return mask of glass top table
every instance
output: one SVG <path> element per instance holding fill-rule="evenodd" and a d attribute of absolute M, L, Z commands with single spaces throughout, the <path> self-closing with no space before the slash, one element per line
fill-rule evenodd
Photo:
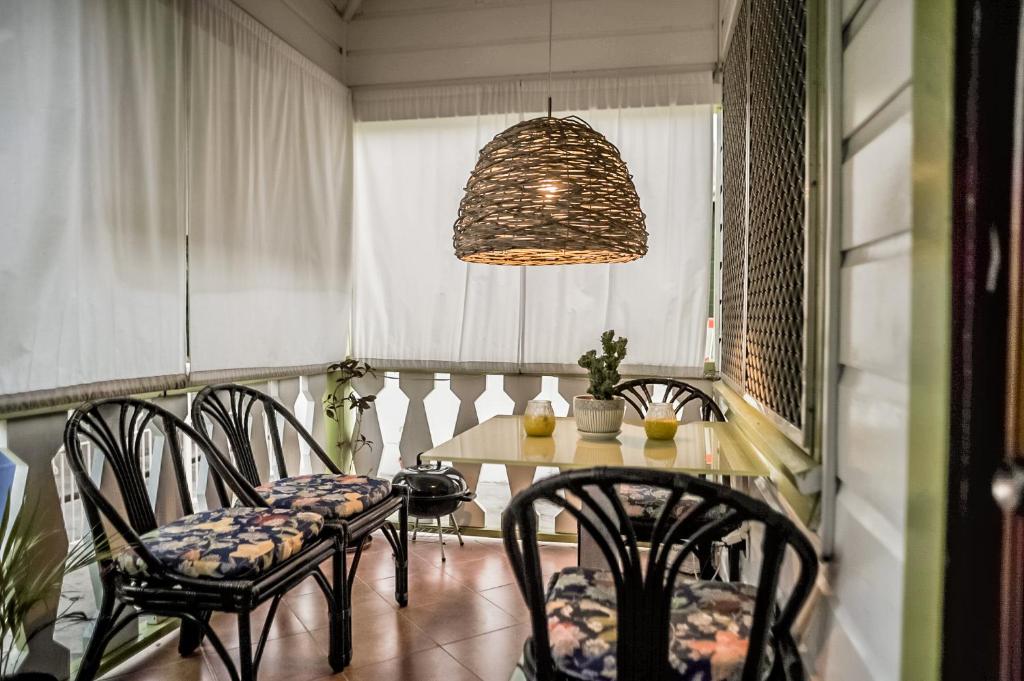
<path fill-rule="evenodd" d="M 606 441 L 588 441 L 579 437 L 573 417 L 558 417 L 553 435 L 549 437 L 530 437 L 525 435 L 521 415 L 494 417 L 423 453 L 420 458 L 424 462 L 449 461 L 465 475 L 471 488 L 476 489 L 481 464 L 505 465 L 512 495 L 532 484 L 536 467 L 555 467 L 564 470 L 602 466 L 644 467 L 726 479 L 762 477 L 766 474 L 756 455 L 728 422 L 693 422 L 680 425 L 673 441 L 653 441 L 646 438 L 642 423 L 626 421 L 617 439 Z M 484 510 L 474 503 L 467 503 L 457 517 L 459 523 L 469 527 L 485 527 Z M 575 532 L 575 524 L 566 512 L 556 517 L 556 532 Z"/>

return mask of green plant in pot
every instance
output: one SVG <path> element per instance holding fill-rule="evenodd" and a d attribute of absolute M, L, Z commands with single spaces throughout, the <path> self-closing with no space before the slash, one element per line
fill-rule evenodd
<path fill-rule="evenodd" d="M 628 339 L 621 337 L 615 338 L 615 330 L 608 330 L 601 335 L 601 354 L 592 349 L 582 355 L 578 361 L 579 366 L 587 370 L 590 384 L 586 395 L 575 396 L 573 402 L 574 414 L 578 431 L 585 439 L 612 439 L 620 432 L 625 408 L 624 398 L 612 394 L 620 379 L 618 368 L 625 357 Z"/>
<path fill-rule="evenodd" d="M 37 523 L 33 522 L 34 514 L 22 510 L 12 521 L 9 502 L 4 508 L 0 523 L 0 537 L 3 543 L 0 549 L 0 681 L 56 681 L 52 675 L 17 670 L 28 643 L 51 625 L 63 620 L 84 617 L 84 614 L 65 608 L 59 610 L 55 617 L 44 618 L 40 621 L 32 615 L 43 610 L 56 598 L 67 575 L 93 563 L 96 558 L 89 541 L 81 541 L 74 545 L 64 559 L 41 565 L 36 558 L 44 549 L 47 537 L 39 532 Z"/>
<path fill-rule="evenodd" d="M 323 403 L 326 416 L 337 424 L 337 432 L 339 439 L 335 442 L 336 450 L 345 454 L 346 466 L 354 465 L 356 457 L 363 449 L 372 450 L 373 442 L 365 437 L 361 430 L 363 414 L 371 408 L 376 398 L 373 394 L 359 396 L 352 391 L 352 381 L 369 375 L 376 376 L 374 368 L 366 363 L 351 358 L 328 366 L 328 372 L 338 372 L 334 386 L 324 397 Z M 345 413 L 354 414 L 354 420 L 350 432 L 346 432 Z"/>

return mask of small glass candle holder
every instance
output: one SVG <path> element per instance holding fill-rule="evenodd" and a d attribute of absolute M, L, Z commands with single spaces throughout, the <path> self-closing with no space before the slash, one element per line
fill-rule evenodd
<path fill-rule="evenodd" d="M 673 440 L 679 425 L 672 405 L 667 403 L 652 403 L 644 419 L 645 432 L 648 438 L 654 440 Z"/>
<path fill-rule="evenodd" d="M 528 436 L 541 437 L 551 436 L 555 428 L 555 416 L 551 402 L 547 400 L 530 400 L 525 409 L 523 422 L 525 431 Z"/>

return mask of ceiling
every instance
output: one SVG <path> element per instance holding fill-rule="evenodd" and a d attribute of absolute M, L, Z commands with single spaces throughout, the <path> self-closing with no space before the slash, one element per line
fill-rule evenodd
<path fill-rule="evenodd" d="M 355 87 L 425 83 L 535 75 L 548 72 L 549 0 L 235 0 L 241 7 L 342 82 Z M 670 70 L 711 70 L 718 61 L 721 27 L 727 25 L 734 0 L 553 0 L 552 70 L 556 73 L 601 72 L 652 72 Z"/>

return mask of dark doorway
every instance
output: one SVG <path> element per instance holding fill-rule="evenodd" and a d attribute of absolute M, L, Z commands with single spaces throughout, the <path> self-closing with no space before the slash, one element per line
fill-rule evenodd
<path fill-rule="evenodd" d="M 1011 326 L 1011 209 L 1013 205 L 1014 111 L 1020 2 L 959 1 L 956 19 L 956 58 L 952 274 L 951 415 L 946 581 L 943 623 L 943 679 L 1020 679 L 1019 653 L 1015 673 L 1009 670 L 1005 647 L 1001 643 L 1007 598 L 1000 584 L 1012 585 L 1018 597 L 1024 588 L 1022 580 L 1003 582 L 1003 514 L 993 498 L 993 481 L 1007 455 L 1008 407 L 1012 393 L 1008 385 Z M 1016 630 L 1018 654 L 1021 634 Z"/>

